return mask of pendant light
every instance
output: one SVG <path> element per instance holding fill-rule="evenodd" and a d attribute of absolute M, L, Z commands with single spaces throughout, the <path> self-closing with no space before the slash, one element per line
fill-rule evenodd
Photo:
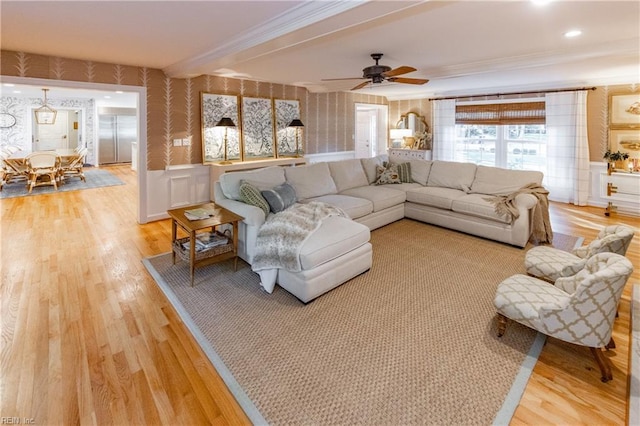
<path fill-rule="evenodd" d="M 57 111 L 49 106 L 47 103 L 47 91 L 50 89 L 43 89 L 44 95 L 44 101 L 42 106 L 34 111 L 36 119 L 37 124 L 54 124 L 56 119 Z"/>

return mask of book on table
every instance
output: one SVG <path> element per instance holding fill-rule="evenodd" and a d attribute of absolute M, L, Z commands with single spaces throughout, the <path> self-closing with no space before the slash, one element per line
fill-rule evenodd
<path fill-rule="evenodd" d="M 214 212 L 213 211 L 202 208 L 195 208 L 197 209 L 192 209 L 184 211 L 185 217 L 186 217 L 190 220 L 199 220 L 208 219 L 208 218 L 213 216 Z"/>
<path fill-rule="evenodd" d="M 196 236 L 196 252 L 200 252 L 206 250 L 219 246 L 224 245 L 228 243 L 228 238 L 219 234 L 215 233 L 201 233 Z M 191 242 L 187 241 L 181 244 L 184 250 L 190 250 L 190 243 Z"/>

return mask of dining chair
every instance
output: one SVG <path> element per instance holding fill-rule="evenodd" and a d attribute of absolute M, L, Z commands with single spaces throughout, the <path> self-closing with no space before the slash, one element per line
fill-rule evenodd
<path fill-rule="evenodd" d="M 28 171 L 26 166 L 22 160 L 18 161 L 12 160 L 8 154 L 4 153 L 0 153 L 0 165 L 2 177 L 2 183 L 0 186 L 1 191 L 3 185 L 9 183 L 13 181 L 23 180 L 28 181 Z"/>
<path fill-rule="evenodd" d="M 38 152 L 33 152 L 26 157 L 26 163 L 28 170 L 28 180 L 29 192 L 30 194 L 35 186 L 48 185 L 53 185 L 57 191 L 58 186 L 60 158 L 55 152 L 47 151 L 40 151 Z"/>
<path fill-rule="evenodd" d="M 588 259 L 583 269 L 573 276 L 559 278 L 554 286 L 550 283 L 527 275 L 517 274 L 506 279 L 498 285 L 494 301 L 498 316 L 498 337 L 504 336 L 508 318 L 554 338 L 577 345 L 589 347 L 601 371 L 601 380 L 605 382 L 612 379 L 611 369 L 601 349 L 613 349 L 612 333 L 617 307 L 626 283 L 633 270 L 631 262 L 623 256 L 615 253 L 608 252 L 596 254 Z"/>
<path fill-rule="evenodd" d="M 83 167 L 88 149 L 83 147 L 77 151 L 76 155 L 61 163 L 60 174 L 62 182 L 68 177 L 79 177 L 82 181 L 86 182 L 85 176 L 83 172 Z"/>

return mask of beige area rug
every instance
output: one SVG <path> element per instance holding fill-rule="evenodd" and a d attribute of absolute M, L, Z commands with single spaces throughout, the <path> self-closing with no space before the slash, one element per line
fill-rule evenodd
<path fill-rule="evenodd" d="M 196 269 L 195 288 L 190 288 L 188 266 L 181 262 L 173 267 L 169 253 L 145 260 L 145 264 L 191 328 L 238 399 L 255 423 L 284 424 L 384 424 L 489 424 L 494 421 L 536 336 L 536 332 L 513 322 L 503 338 L 497 338 L 493 300 L 497 284 L 514 273 L 524 273 L 523 261 L 526 250 L 405 219 L 372 232 L 373 268 L 306 305 L 278 286 L 272 295 L 260 290 L 258 276 L 242 261 L 234 274 L 231 262 Z M 567 250 L 573 247 L 577 238 L 556 234 L 554 246 Z"/>

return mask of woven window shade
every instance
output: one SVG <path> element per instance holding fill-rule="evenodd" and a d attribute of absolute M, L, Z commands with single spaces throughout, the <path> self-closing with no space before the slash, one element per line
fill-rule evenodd
<path fill-rule="evenodd" d="M 469 105 L 456 105 L 456 124 L 502 125 L 515 124 L 545 124 L 545 102 L 527 102 L 525 103 L 513 103 L 491 104 Z"/>

